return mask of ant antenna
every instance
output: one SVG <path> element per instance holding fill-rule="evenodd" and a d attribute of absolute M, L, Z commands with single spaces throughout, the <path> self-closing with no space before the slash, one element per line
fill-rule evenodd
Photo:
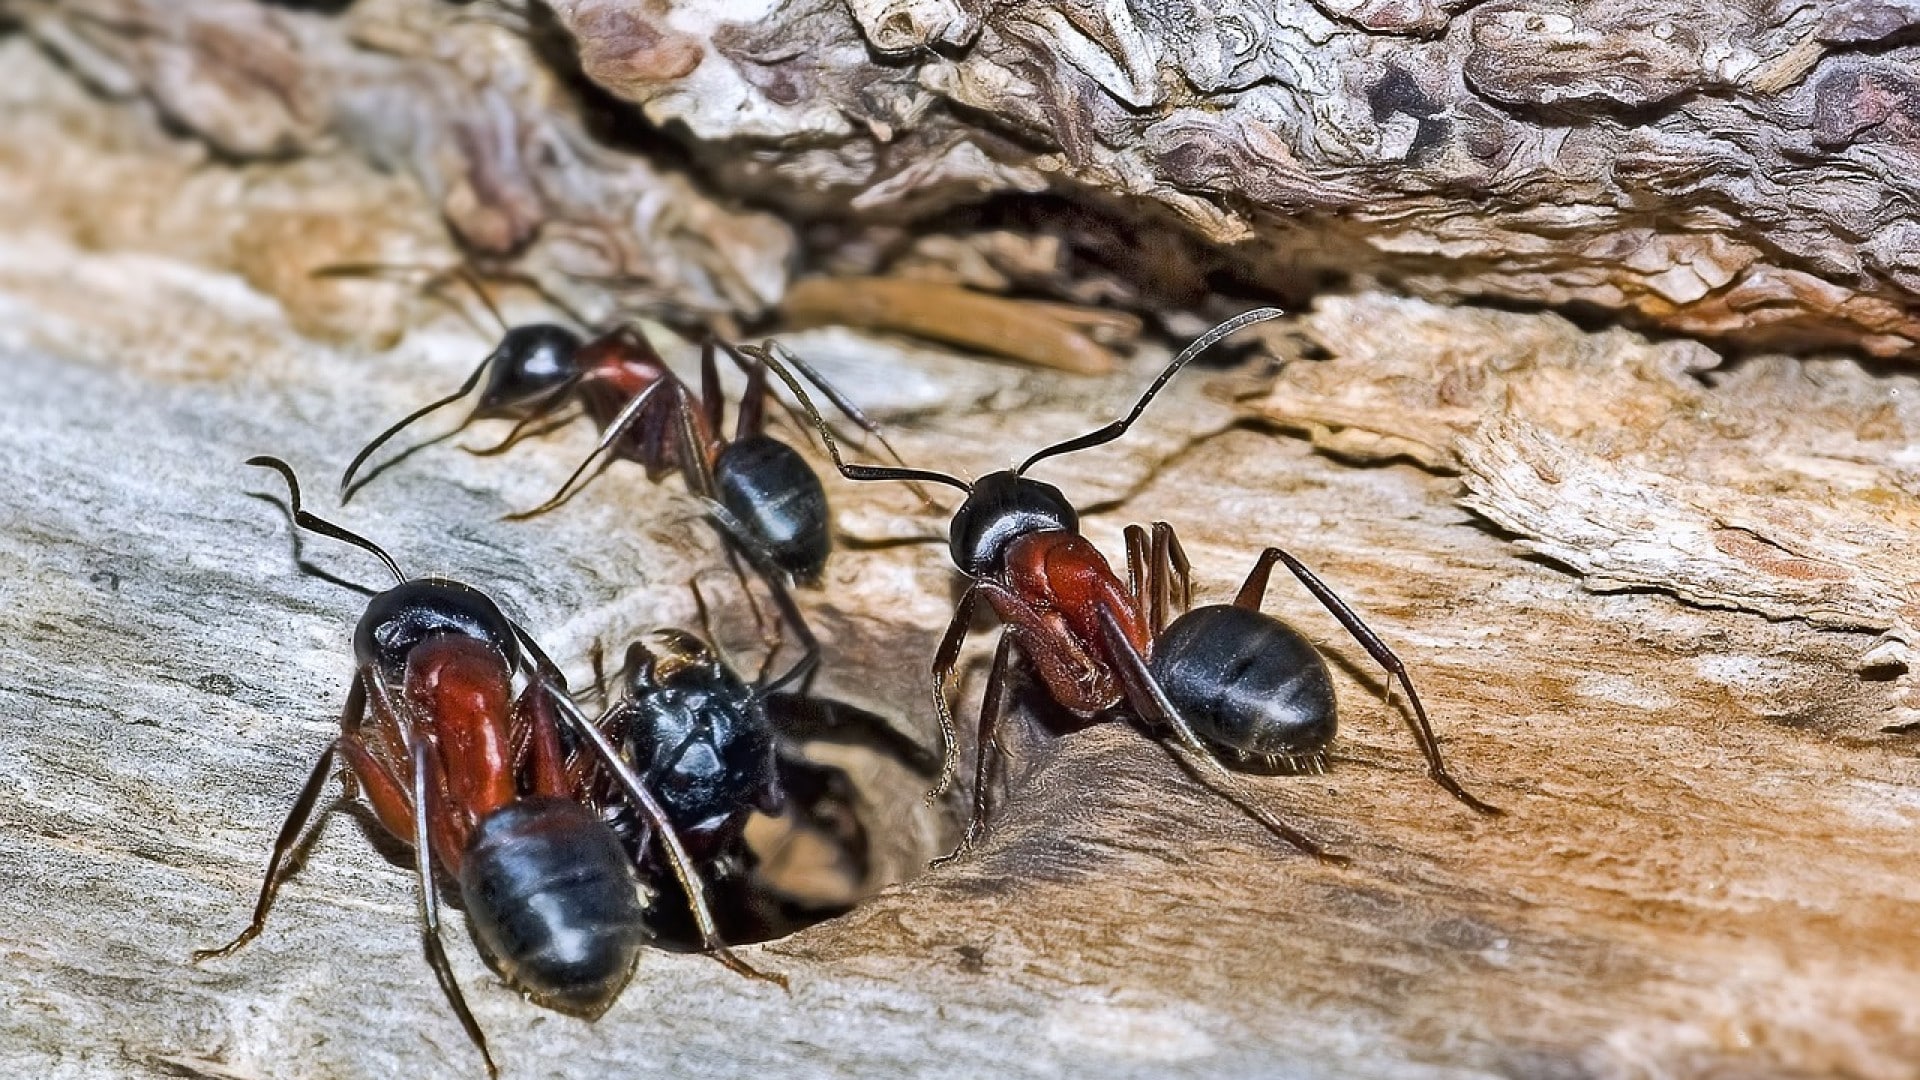
<path fill-rule="evenodd" d="M 791 369 L 789 363 L 804 364 L 777 341 L 770 340 L 761 346 L 739 346 L 740 351 L 761 361 L 782 380 L 799 402 L 824 443 L 838 471 L 847 479 L 858 481 L 885 480 L 922 481 L 944 484 L 970 494 L 974 488 L 970 483 L 948 474 L 915 468 L 846 464 L 830 428 Z"/>
<path fill-rule="evenodd" d="M 1282 317 L 1287 313 L 1280 309 L 1268 307 L 1250 310 L 1221 323 L 1191 343 L 1173 359 L 1141 396 L 1126 416 L 1099 429 L 1040 450 L 1034 454 L 1015 470 L 1016 477 L 1046 458 L 1078 451 L 1110 442 L 1122 436 L 1141 415 L 1160 390 L 1187 364 L 1216 343 L 1245 326 Z"/>
<path fill-rule="evenodd" d="M 385 263 L 374 262 L 329 264 L 310 271 L 310 276 L 318 278 L 367 277 L 387 277 L 403 274 L 422 274 L 427 275 L 419 287 L 421 292 L 437 295 L 439 287 L 450 278 L 468 286 L 504 334 L 509 325 L 475 269 L 464 260 L 449 267 L 435 267 L 423 264 Z M 441 295 L 441 301 L 452 305 L 452 301 Z"/>
<path fill-rule="evenodd" d="M 474 267 L 463 261 L 447 268 L 415 264 L 351 263 L 334 264 L 311 270 L 310 276 L 324 278 L 389 276 L 399 274 L 426 274 L 420 289 L 451 305 L 453 301 L 439 293 L 439 287 L 448 280 L 456 280 L 467 286 L 491 316 L 504 336 L 511 328 Z M 465 397 L 475 389 L 492 359 L 489 355 L 454 393 L 414 410 L 378 435 L 358 452 L 343 472 L 340 484 L 343 505 L 350 501 L 354 492 L 352 482 L 359 469 L 382 446 L 401 431 L 420 419 Z M 471 323 L 471 313 L 453 304 Z"/>
<path fill-rule="evenodd" d="M 353 492 L 352 481 L 361 466 L 387 441 L 418 420 L 467 396 L 478 384 L 493 359 L 490 353 L 474 370 L 456 391 L 413 411 L 383 431 L 361 449 L 349 463 L 342 475 L 340 485 L 343 505 L 351 499 Z"/>
<path fill-rule="evenodd" d="M 268 455 L 259 455 L 246 460 L 248 465 L 270 468 L 278 472 L 288 484 L 294 524 L 298 527 L 351 544 L 371 553 L 381 560 L 399 583 L 405 583 L 408 579 L 390 555 L 372 541 L 304 510 L 302 506 L 301 489 L 293 468 L 280 458 Z"/>

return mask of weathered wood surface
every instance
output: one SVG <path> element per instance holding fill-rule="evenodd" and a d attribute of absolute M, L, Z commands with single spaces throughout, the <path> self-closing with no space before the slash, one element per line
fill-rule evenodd
<path fill-rule="evenodd" d="M 456 934 L 453 958 L 509 1075 L 1564 1077 L 1914 1075 L 1920 1056 L 1920 761 L 1913 738 L 1879 731 L 1903 713 L 1895 659 L 1856 670 L 1898 622 L 1913 509 L 1913 380 L 1842 361 L 1749 363 L 1701 380 L 1711 353 L 1576 330 L 1552 316 L 1487 315 L 1364 296 L 1332 299 L 1268 338 L 1276 354 L 1323 358 L 1182 381 L 1127 443 L 1046 466 L 1045 475 L 1091 506 L 1087 532 L 1111 551 L 1125 521 L 1179 522 L 1208 598 L 1225 594 L 1265 542 L 1285 542 L 1352 600 L 1413 667 L 1459 776 L 1511 815 L 1476 819 L 1427 783 L 1376 674 L 1309 600 L 1280 588 L 1270 606 L 1330 647 L 1346 715 L 1341 757 L 1327 777 L 1252 780 L 1264 799 L 1355 861 L 1337 870 L 1294 856 L 1188 780 L 1148 742 L 1117 728 L 1026 740 L 991 837 L 972 859 L 889 890 L 853 915 L 749 954 L 793 979 L 793 995 L 743 982 L 702 958 L 650 954 L 624 998 L 595 1026 L 532 1008 L 501 987 Z M 347 680 L 356 595 L 294 569 L 272 481 L 237 463 L 262 450 L 290 456 L 317 488 L 373 429 L 466 373 L 479 341 L 465 324 L 370 284 L 316 286 L 290 270 L 340 256 L 357 207 L 430 239 L 432 207 L 338 160 L 239 171 L 87 100 L 14 40 L 0 149 L 0 442 L 0 1069 L 17 1076 L 476 1076 L 479 1067 L 419 955 L 409 879 L 341 818 L 321 838 L 262 939 L 234 958 L 193 968 L 185 956 L 237 929 L 286 802 L 329 732 Z M 578 672 L 590 639 L 693 618 L 683 580 L 716 557 L 684 498 L 618 469 L 567 510 L 528 526 L 496 520 L 543 497 L 591 442 L 575 429 L 501 459 L 473 459 L 442 443 L 392 471 L 342 515 L 416 568 L 492 586 Z M 1113 415 L 1153 367 L 1153 355 L 1093 382 L 820 333 L 794 338 L 887 416 L 908 459 L 972 474 Z M 842 552 L 810 606 L 829 644 L 833 687 L 931 734 L 921 674 L 953 594 L 943 548 L 927 543 Z M 939 530 L 902 491 L 834 485 L 843 531 L 870 540 Z M 1625 537 L 1663 533 L 1669 506 L 1725 517 L 1675 529 L 1750 570 L 1677 560 L 1668 580 Z M 316 342 L 288 325 L 314 311 L 410 331 L 391 351 Z M 1798 559 L 1837 569 L 1820 616 L 1794 617 Z M 315 540 L 306 555 L 351 580 L 380 583 L 368 561 Z M 284 307 L 258 280 L 310 301 Z M 1707 485 L 1731 506 L 1686 501 Z M 1714 527 L 1752 539 L 1713 548 Z M 1562 494 L 1538 500 L 1523 471 Z"/>
<path fill-rule="evenodd" d="M 843 273 L 919 272 L 995 287 L 1109 297 L 1170 317 L 1199 308 L 1220 279 L 1302 295 L 1322 275 L 1386 279 L 1433 298 L 1479 297 L 1606 310 L 1654 327 L 1757 346 L 1841 345 L 1910 356 L 1920 338 L 1913 178 L 1920 173 L 1920 87 L 1911 0 L 1572 2 L 1568 0 L 1288 0 L 1282 3 L 986 3 L 982 0 L 566 1 L 544 6 L 461 6 L 425 0 L 279 6 L 248 0 L 6 0 L 0 7 L 105 91 L 141 99 L 228 154 L 268 157 L 346 143 L 383 166 L 409 170 L 469 244 L 568 272 L 647 278 L 631 299 L 739 312 L 776 302 L 785 281 L 781 253 Z M 689 177 L 828 227 L 809 231 L 712 201 Z M 931 237 L 897 228 L 915 218 L 933 225 Z M 984 214 L 950 212 L 1006 195 Z"/>

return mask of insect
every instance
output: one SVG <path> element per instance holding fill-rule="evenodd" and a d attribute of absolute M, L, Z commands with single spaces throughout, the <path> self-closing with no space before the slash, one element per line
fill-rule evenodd
<path fill-rule="evenodd" d="M 952 859 L 975 844 L 985 826 L 987 779 L 1009 673 L 1017 663 L 1043 685 L 1057 704 L 1085 719 L 1123 707 L 1172 738 L 1162 743 L 1184 765 L 1276 835 L 1307 854 L 1342 861 L 1247 797 L 1222 757 L 1276 769 L 1323 770 L 1336 727 L 1334 693 L 1325 662 L 1303 634 L 1259 610 L 1273 563 L 1282 563 L 1401 687 L 1411 709 L 1410 728 L 1426 760 L 1428 777 L 1458 800 L 1484 815 L 1501 812 L 1468 793 L 1446 770 L 1425 709 L 1402 662 L 1347 604 L 1296 558 L 1275 546 L 1265 549 L 1233 603 L 1191 609 L 1190 567 L 1170 524 L 1126 529 L 1127 580 L 1123 583 L 1100 552 L 1080 534 L 1077 511 L 1060 489 L 1024 474 L 1047 459 L 1120 439 L 1174 375 L 1213 344 L 1247 325 L 1283 315 L 1271 308 L 1250 311 L 1220 324 L 1179 352 L 1123 417 L 1098 429 L 1038 450 L 1015 469 L 991 473 L 971 483 L 933 470 L 847 464 L 795 378 L 784 369 L 791 355 L 774 341 L 754 351 L 792 388 L 815 421 L 841 474 L 852 480 L 920 480 L 955 487 L 967 495 L 949 525 L 949 554 L 969 581 L 936 653 L 932 670 L 943 744 L 942 769 L 931 798 L 950 786 L 957 761 L 955 726 L 947 693 L 977 606 L 983 598 L 1004 627 L 991 667 L 979 720 L 973 814 Z M 1183 615 L 1166 623 L 1174 584 L 1179 585 Z"/>
<path fill-rule="evenodd" d="M 803 585 L 817 581 L 831 550 L 826 493 L 812 467 L 791 447 L 765 433 L 767 386 L 765 372 L 730 346 L 709 337 L 703 349 L 699 392 L 682 382 L 639 329 L 627 324 L 588 340 L 564 326 L 545 322 L 510 327 L 471 270 L 452 271 L 479 296 L 503 330 L 499 343 L 455 392 L 414 410 L 363 446 L 343 472 L 341 488 L 350 498 L 358 472 L 382 445 L 423 417 L 467 397 L 484 381 L 474 408 L 462 426 L 479 419 L 513 419 L 517 424 L 503 442 L 481 453 L 501 453 L 529 433 L 568 422 L 576 409 L 590 415 L 604 433 L 598 445 L 548 502 L 510 517 L 525 518 L 548 512 L 570 499 L 613 458 L 639 462 L 652 481 L 680 471 L 691 493 L 704 500 L 717 527 L 748 557 Z M 893 453 L 876 424 L 809 365 L 794 365 L 846 418 Z M 723 431 L 724 404 L 717 359 L 723 353 L 748 377 L 730 439 Z M 322 271 L 334 275 L 374 272 L 384 268 L 348 265 Z"/>
<path fill-rule="evenodd" d="M 603 430 L 599 443 L 545 504 L 508 516 L 515 521 L 541 515 L 567 502 L 615 458 L 636 461 L 654 482 L 677 470 L 727 544 L 729 560 L 742 555 L 766 583 L 780 616 L 793 628 L 806 660 L 788 676 L 805 684 L 818 662 L 818 642 L 785 585 L 817 583 L 832 549 L 828 502 L 818 474 L 796 450 L 766 433 L 767 378 L 764 366 L 712 337 L 703 346 L 698 394 L 672 371 L 640 329 L 628 324 L 589 340 L 558 324 L 538 323 L 509 327 L 475 275 L 464 267 L 451 272 L 477 294 L 503 330 L 500 342 L 455 392 L 418 408 L 376 436 L 358 452 L 342 473 L 343 502 L 350 497 L 358 471 L 382 445 L 420 419 L 471 394 L 485 380 L 474 409 L 461 426 L 478 419 L 512 419 L 516 425 L 500 444 L 481 453 L 504 452 L 528 433 L 557 427 L 582 410 Z M 810 366 L 796 360 L 794 366 L 841 414 L 895 455 L 876 424 Z M 724 435 L 724 399 L 717 357 L 724 353 L 747 377 L 730 439 Z M 325 271 L 335 275 L 377 271 L 379 267 L 341 266 Z"/>
<path fill-rule="evenodd" d="M 341 732 L 319 757 L 277 836 L 250 924 L 228 944 L 193 954 L 196 961 L 229 955 L 260 934 L 290 859 L 339 760 L 383 829 L 411 848 L 428 959 L 462 1025 L 494 1076 L 498 1071 L 449 966 L 441 939 L 437 874 L 454 884 L 482 952 L 506 981 L 541 1005 L 591 1020 L 603 1013 L 624 987 L 649 936 L 633 864 L 617 834 L 575 794 L 561 748 L 561 721 L 594 746 L 631 806 L 648 821 L 688 899 L 708 950 L 737 972 L 783 983 L 748 966 L 723 945 L 704 902 L 695 866 L 658 803 L 569 699 L 563 679 L 534 641 L 481 590 L 443 578 L 408 579 L 389 555 L 369 540 L 303 510 L 297 476 L 282 460 L 262 456 L 248 463 L 277 470 L 288 484 L 295 525 L 370 551 L 383 562 L 397 583 L 371 599 L 353 634 L 357 669 L 341 718 Z"/>
<path fill-rule="evenodd" d="M 789 825 L 825 839 L 849 864 L 864 865 L 867 838 L 864 827 L 852 814 L 853 785 L 841 769 L 808 759 L 800 750 L 802 741 L 819 739 L 855 742 L 877 749 L 922 775 L 931 776 L 936 767 L 931 755 L 874 715 L 829 706 L 806 695 L 770 693 L 765 677 L 750 686 L 700 638 L 683 630 L 664 630 L 628 646 L 619 696 L 597 725 L 661 804 L 713 892 L 728 941 L 762 939 L 840 911 L 810 910 L 806 900 L 787 895 L 757 872 L 758 857 L 747 842 L 747 826 L 755 814 L 786 817 Z M 618 789 L 603 779 L 586 789 L 646 872 L 652 824 L 618 798 Z M 669 937 L 686 921 L 684 907 L 655 912 L 654 929 Z"/>

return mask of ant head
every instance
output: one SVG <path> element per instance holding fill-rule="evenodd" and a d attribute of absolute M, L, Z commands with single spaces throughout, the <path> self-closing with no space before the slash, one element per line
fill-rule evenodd
<path fill-rule="evenodd" d="M 520 417 L 548 402 L 578 376 L 574 359 L 584 343 L 578 334 L 562 326 L 549 323 L 535 323 L 509 328 L 486 363 L 488 377 L 473 416 L 484 419 Z"/>
<path fill-rule="evenodd" d="M 717 658 L 706 643 L 694 635 L 682 630 L 668 628 L 655 631 L 645 639 L 632 642 L 627 651 L 625 689 L 629 696 L 637 697 L 649 691 L 673 683 L 681 673 L 689 670 L 718 667 Z"/>
<path fill-rule="evenodd" d="M 1007 549 L 1015 539 L 1031 533 L 1054 531 L 1078 532 L 1078 514 L 1059 488 L 1006 470 L 989 474 L 974 482 L 966 500 L 953 517 L 950 532 L 950 552 L 956 565 L 971 577 L 993 577 L 1003 568 Z"/>
<path fill-rule="evenodd" d="M 430 637 L 447 634 L 464 636 L 487 643 L 512 669 L 519 666 L 520 649 L 513 625 L 485 593 L 466 585 L 446 579 L 426 578 L 405 581 L 373 597 L 355 629 L 354 645 L 357 662 L 362 666 L 373 664 L 397 686 L 403 675 L 408 657 L 414 648 Z"/>

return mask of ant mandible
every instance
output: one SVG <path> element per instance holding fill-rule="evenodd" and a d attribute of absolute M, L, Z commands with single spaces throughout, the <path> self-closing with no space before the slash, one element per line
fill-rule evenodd
<path fill-rule="evenodd" d="M 1184 609 L 1192 593 L 1187 561 L 1170 524 L 1154 523 L 1151 535 L 1135 524 L 1126 530 L 1128 579 L 1123 585 L 1099 551 L 1079 533 L 1077 510 L 1058 488 L 1023 475 L 1042 460 L 1113 442 L 1126 432 L 1174 375 L 1204 351 L 1244 326 L 1284 316 L 1277 308 L 1248 311 L 1215 327 L 1175 356 L 1122 419 L 1037 451 L 1015 469 L 991 473 L 971 483 L 933 470 L 848 464 L 796 378 L 786 369 L 793 356 L 775 341 L 751 351 L 781 377 L 807 410 L 841 474 L 849 479 L 925 481 L 953 486 L 967 495 L 950 525 L 950 555 L 969 582 L 934 657 L 933 675 L 943 746 L 942 774 L 929 798 L 939 797 L 952 782 L 958 753 L 948 689 L 977 604 L 983 596 L 1006 629 L 995 651 L 979 721 L 973 813 L 960 844 L 939 863 L 969 850 L 984 828 L 989 755 L 995 753 L 1005 680 L 1017 652 L 1059 705 L 1085 719 L 1126 705 L 1143 721 L 1173 734 L 1166 746 L 1182 764 L 1279 837 L 1309 855 L 1344 862 L 1252 801 L 1219 756 L 1313 770 L 1322 769 L 1337 726 L 1333 688 L 1324 660 L 1303 634 L 1260 611 L 1273 562 L 1281 562 L 1403 689 L 1411 710 L 1410 728 L 1425 758 L 1429 777 L 1456 799 L 1484 815 L 1502 812 L 1465 791 L 1445 769 L 1428 717 L 1403 663 L 1357 614 L 1301 562 L 1276 546 L 1265 549 L 1233 603 L 1187 610 L 1169 626 L 1165 621 L 1170 591 L 1177 577 Z"/>
<path fill-rule="evenodd" d="M 299 838 L 306 832 L 338 757 L 384 829 L 411 849 L 428 959 L 455 1013 L 494 1076 L 498 1070 L 453 974 L 441 942 L 436 867 L 456 884 L 481 950 L 508 983 L 541 1005 L 592 1020 L 604 1012 L 626 984 L 649 935 L 633 865 L 617 834 L 574 793 L 561 748 L 557 713 L 594 746 L 623 793 L 653 826 L 694 912 L 708 951 L 739 973 L 785 984 L 746 965 L 722 944 L 705 903 L 696 869 L 658 802 L 573 704 L 561 676 L 535 642 L 483 592 L 453 580 L 411 578 L 375 543 L 302 509 L 298 477 L 283 460 L 261 455 L 248 463 L 276 470 L 287 482 L 295 526 L 361 547 L 384 562 L 397 584 L 372 598 L 354 633 L 357 670 L 335 737 L 317 761 L 277 835 L 250 924 L 226 945 L 194 953 L 195 962 L 231 954 L 260 934 Z M 527 684 L 517 697 L 511 687 L 518 676 Z"/>

